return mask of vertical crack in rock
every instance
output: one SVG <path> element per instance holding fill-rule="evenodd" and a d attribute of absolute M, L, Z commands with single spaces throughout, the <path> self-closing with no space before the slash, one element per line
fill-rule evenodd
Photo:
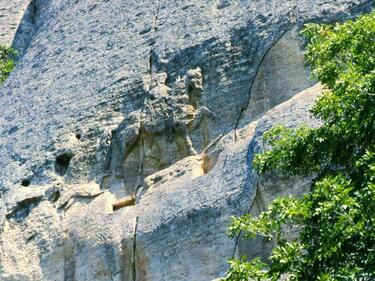
<path fill-rule="evenodd" d="M 245 214 L 250 214 L 250 213 L 254 206 L 258 193 L 259 187 L 260 176 L 259 174 L 256 183 L 256 188 L 255 193 L 253 197 L 252 202 L 249 208 Z M 234 258 L 238 245 L 240 238 L 241 238 L 242 230 L 241 230 L 237 236 L 236 235 L 234 249 L 233 251 L 232 258 Z"/>
<path fill-rule="evenodd" d="M 140 152 L 140 164 L 139 179 L 137 189 L 136 191 L 137 193 L 138 189 L 144 186 L 144 180 L 145 176 L 144 171 L 145 151 L 144 144 L 144 139 L 141 135 L 140 142 L 140 147 L 141 145 Z"/>
<path fill-rule="evenodd" d="M 114 261 L 114 256 L 113 249 L 109 244 L 105 244 L 104 246 L 105 248 L 104 252 L 106 257 L 106 260 L 111 281 L 115 281 L 115 279 L 114 277 L 116 273 L 112 265 L 116 265 Z"/>
<path fill-rule="evenodd" d="M 137 236 L 138 220 L 138 216 L 136 216 L 135 221 L 135 223 L 133 235 L 133 262 L 132 266 L 134 267 L 132 269 L 133 273 L 133 281 L 136 281 L 137 278 L 136 273 L 136 258 Z"/>
<path fill-rule="evenodd" d="M 258 195 L 259 189 L 259 184 L 261 176 L 258 173 L 256 181 L 255 190 L 254 194 L 250 201 L 251 203 L 246 213 L 244 214 L 250 214 L 250 213 L 254 206 Z M 235 243 L 232 255 L 232 259 L 233 257 L 234 259 L 236 252 L 242 233 L 242 229 L 238 234 L 235 239 Z M 256 152 L 254 140 L 250 142 L 250 149 L 251 155 L 253 155 L 249 160 L 252 162 L 255 152 Z M 278 42 L 282 36 L 277 40 Z M 226 158 L 225 160 L 224 164 L 226 162 Z M 272 48 L 271 46 L 270 50 Z"/>
<path fill-rule="evenodd" d="M 64 281 L 70 281 L 75 280 L 75 274 L 76 274 L 75 270 L 76 264 L 75 266 L 74 253 L 74 248 L 70 242 L 68 241 L 68 237 L 63 238 L 63 249 L 64 267 L 64 271 L 63 269 L 64 275 Z"/>
<path fill-rule="evenodd" d="M 289 30 L 290 29 L 285 29 L 281 34 L 266 51 L 261 58 L 260 62 L 257 66 L 255 74 L 251 82 L 248 94 L 247 102 L 244 107 L 241 107 L 240 112 L 236 120 L 234 128 L 234 135 L 235 143 L 237 140 L 237 131 L 239 123 L 243 116 L 243 114 L 250 105 L 251 98 L 251 94 L 253 89 L 254 83 L 257 77 L 262 64 L 269 53 L 273 48 L 283 37 Z"/>
<path fill-rule="evenodd" d="M 299 0 L 294 0 L 294 4 L 292 8 L 290 20 L 292 24 L 296 24 L 297 23 L 298 13 L 298 3 L 297 1 Z"/>
<path fill-rule="evenodd" d="M 149 73 L 151 81 L 150 81 L 152 86 L 153 78 L 153 63 L 154 49 L 156 34 L 158 27 L 158 22 L 160 7 L 160 0 L 157 0 L 156 6 L 157 4 L 153 25 L 152 31 L 152 35 L 150 47 L 151 47 L 149 57 Z"/>

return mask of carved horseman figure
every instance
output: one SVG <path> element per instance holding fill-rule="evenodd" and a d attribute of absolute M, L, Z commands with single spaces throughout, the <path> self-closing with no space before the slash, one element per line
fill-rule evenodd
<path fill-rule="evenodd" d="M 169 143 L 175 141 L 173 134 L 179 135 L 184 141 L 188 155 L 198 155 L 188 134 L 197 129 L 202 122 L 204 117 L 214 118 L 213 114 L 207 107 L 199 105 L 199 101 L 203 93 L 203 79 L 200 67 L 189 71 L 183 79 L 178 79 L 172 89 L 166 85 L 167 77 L 167 73 L 158 73 L 155 77 L 154 81 L 150 81 L 150 86 L 145 85 L 147 95 L 142 110 L 135 111 L 126 117 L 113 134 L 113 145 L 117 155 L 112 155 L 111 171 L 113 182 L 117 179 L 126 182 L 128 176 L 123 167 L 123 163 L 136 145 L 144 145 L 142 140 L 143 136 L 154 138 L 161 135 L 167 135 Z M 134 188 L 142 185 L 143 178 L 149 175 L 143 173 L 144 164 L 142 159 L 140 159 L 138 175 L 139 179 Z M 154 157 L 160 157 L 159 154 Z"/>
<path fill-rule="evenodd" d="M 176 87 L 179 94 L 176 96 L 182 96 L 174 103 L 173 120 L 173 124 L 174 128 L 185 140 L 186 145 L 190 155 L 197 155 L 197 153 L 193 146 L 189 133 L 197 129 L 201 124 L 205 116 L 215 120 L 214 114 L 205 106 L 199 106 L 199 101 L 203 93 L 203 79 L 201 70 L 199 67 L 189 71 L 185 77 L 184 81 L 178 81 Z"/>

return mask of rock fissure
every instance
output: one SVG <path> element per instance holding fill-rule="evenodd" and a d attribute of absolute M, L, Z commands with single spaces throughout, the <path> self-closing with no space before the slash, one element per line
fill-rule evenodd
<path fill-rule="evenodd" d="M 149 73 L 151 81 L 151 85 L 152 84 L 154 76 L 153 70 L 154 64 L 154 47 L 156 38 L 156 34 L 158 29 L 158 24 L 160 8 L 160 1 L 162 0 L 157 0 L 156 5 L 156 10 L 153 24 L 152 29 L 152 34 L 150 47 L 149 60 Z"/>
<path fill-rule="evenodd" d="M 40 11 L 40 0 L 32 0 L 28 5 L 19 24 L 12 42 L 12 47 L 18 51 L 18 59 L 22 57 L 28 48 L 36 31 L 36 27 L 37 21 Z M 24 1 L 27 2 L 29 1 Z"/>
<path fill-rule="evenodd" d="M 62 242 L 63 246 L 63 280 L 65 281 L 69 281 L 76 280 L 76 264 L 74 260 L 74 248 L 71 244 L 67 237 L 64 237 Z M 69 235 L 66 233 L 67 231 L 66 229 L 65 231 L 65 235 Z"/>
<path fill-rule="evenodd" d="M 139 178 L 136 192 L 139 188 L 144 186 L 144 179 L 145 177 L 144 172 L 144 168 L 145 162 L 144 164 L 145 158 L 145 149 L 144 140 L 142 136 L 141 136 L 140 140 L 141 140 L 140 146 L 141 144 L 140 154 L 141 152 L 140 159 L 140 165 Z"/>
<path fill-rule="evenodd" d="M 137 246 L 137 238 L 138 220 L 139 220 L 138 216 L 136 216 L 135 221 L 135 223 L 133 235 L 133 262 L 132 266 L 133 276 L 133 281 L 136 281 L 137 279 L 137 262 L 136 258 Z"/>
<path fill-rule="evenodd" d="M 255 82 L 259 72 L 261 66 L 268 54 L 273 48 L 283 37 L 288 31 L 288 29 L 283 31 L 281 35 L 275 40 L 270 47 L 266 50 L 261 58 L 259 63 L 256 68 L 254 77 L 253 78 L 250 85 L 248 93 L 247 101 L 244 107 L 241 107 L 240 112 L 236 120 L 233 131 L 234 131 L 234 139 L 236 143 L 238 138 L 237 132 L 238 126 L 245 110 L 250 106 L 250 104 L 252 96 L 251 94 L 253 89 L 254 83 Z"/>
<path fill-rule="evenodd" d="M 271 2 L 244 0 L 239 1 L 225 0 L 213 3 L 206 0 L 65 1 L 59 0 L 0 0 L 0 38 L 12 38 L 2 42 L 10 44 L 25 10 L 31 1 L 40 3 L 39 11 L 27 27 L 34 27 L 30 44 L 14 71 L 1 87 L 0 102 L 0 194 L 0 246 L 2 254 L 0 265 L 0 280 L 29 281 L 106 281 L 111 280 L 152 281 L 158 280 L 201 281 L 215 280 L 228 269 L 227 259 L 233 254 L 267 258 L 268 248 L 258 238 L 251 242 L 243 240 L 245 233 L 228 238 L 226 231 L 232 214 L 250 213 L 255 216 L 279 195 L 303 193 L 308 184 L 306 179 L 297 180 L 270 175 L 262 176 L 257 188 L 257 176 L 249 160 L 255 151 L 250 148 L 252 140 L 258 152 L 263 149 L 259 139 L 268 128 L 280 124 L 293 128 L 303 123 L 313 127 L 317 122 L 309 117 L 308 111 L 320 89 L 308 82 L 308 72 L 303 66 L 302 41 L 296 31 L 306 22 L 333 22 L 351 18 L 374 7 L 373 0 L 297 0 Z M 21 200 L 42 195 L 43 199 L 34 207 L 32 202 L 24 210 L 31 210 L 27 216 L 21 209 L 7 217 Z M 270 47 L 284 30 L 293 27 L 275 46 Z M 67 155 L 55 161 L 58 154 L 72 151 L 74 158 Z M 221 140 L 214 139 L 224 134 Z"/>
<path fill-rule="evenodd" d="M 290 20 L 292 24 L 296 24 L 297 23 L 298 13 L 298 0 L 294 0 L 294 4 L 292 9 L 291 16 Z"/>
<path fill-rule="evenodd" d="M 30 179 L 24 179 L 21 181 L 21 185 L 24 187 L 28 187 L 31 183 Z"/>
<path fill-rule="evenodd" d="M 65 176 L 66 172 L 67 172 L 71 161 L 74 155 L 70 152 L 65 152 L 60 154 L 56 157 L 55 164 L 55 171 L 58 175 L 63 176 Z"/>
<path fill-rule="evenodd" d="M 28 216 L 33 208 L 37 207 L 39 203 L 43 200 L 43 196 L 37 196 L 33 197 L 27 198 L 19 202 L 17 202 L 16 206 L 9 212 L 5 215 L 8 220 L 12 218 L 13 218 L 17 220 L 24 219 Z"/>
<path fill-rule="evenodd" d="M 258 175 L 255 188 L 255 193 L 251 201 L 251 204 L 249 208 L 246 212 L 245 214 L 250 214 L 250 213 L 254 206 L 256 201 L 257 196 L 259 189 L 259 187 L 260 175 Z M 235 239 L 235 243 L 233 251 L 232 258 L 236 257 L 235 256 L 236 251 L 242 234 L 242 229 L 238 234 Z"/>
<path fill-rule="evenodd" d="M 63 201 L 64 202 L 59 203 L 57 209 L 59 210 L 64 209 L 64 211 L 66 211 L 75 203 L 75 199 L 92 199 L 98 197 L 108 191 L 104 190 L 97 193 L 91 194 L 76 194 L 72 195 Z M 55 202 L 58 203 L 59 201 Z"/>
<path fill-rule="evenodd" d="M 191 133 L 202 127 L 206 117 L 216 121 L 215 115 L 205 106 L 200 106 L 200 100 L 203 94 L 203 76 L 201 70 L 198 66 L 195 70 L 191 68 L 183 78 L 178 78 L 171 87 L 167 86 L 168 73 L 162 72 L 156 74 L 153 82 L 148 81 L 150 77 L 144 77 L 144 89 L 147 93 L 143 108 L 132 113 L 125 118 L 113 133 L 112 148 L 116 157 L 112 157 L 109 172 L 111 179 L 108 186 L 116 186 L 117 191 L 124 185 L 121 197 L 134 193 L 138 194 L 139 189 L 143 190 L 145 185 L 145 178 L 167 168 L 186 157 L 198 155 L 191 138 Z M 210 145 L 204 150 L 204 154 L 211 147 Z M 170 157 L 162 157 L 161 152 Z M 207 165 L 206 170 L 209 170 L 211 165 Z M 118 182 L 120 177 L 122 182 Z"/>

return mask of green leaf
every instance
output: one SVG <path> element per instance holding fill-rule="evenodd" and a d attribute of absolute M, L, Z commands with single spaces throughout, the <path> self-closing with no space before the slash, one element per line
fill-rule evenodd
<path fill-rule="evenodd" d="M 230 260 L 231 266 L 224 280 L 277 280 L 283 275 L 287 275 L 290 280 L 323 280 L 327 281 L 340 280 L 375 280 L 375 75 L 375 12 L 344 23 L 331 25 L 307 24 L 302 32 L 309 42 L 306 51 L 306 62 L 312 69 L 313 76 L 319 80 L 325 88 L 323 95 L 317 100 L 311 112 L 314 117 L 322 120 L 324 124 L 317 128 L 309 128 L 305 126 L 295 129 L 277 126 L 265 133 L 263 138 L 270 148 L 255 156 L 253 163 L 259 174 L 270 172 L 287 175 L 314 176 L 310 192 L 299 198 L 285 197 L 274 200 L 267 209 L 257 217 L 247 215 L 233 219 L 229 231 L 232 238 L 242 232 L 246 238 L 262 237 L 275 244 L 268 262 L 264 264 L 259 258 L 248 262 L 245 258 Z M 299 237 L 291 240 L 290 232 L 298 230 Z"/>

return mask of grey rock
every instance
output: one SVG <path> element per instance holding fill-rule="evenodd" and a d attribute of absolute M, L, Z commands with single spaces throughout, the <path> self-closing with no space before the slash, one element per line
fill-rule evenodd
<path fill-rule="evenodd" d="M 11 45 L 16 33 L 23 15 L 25 11 L 29 5 L 28 1 L 16 0 L 10 1 L 1 1 L 0 4 L 0 41 L 2 44 Z"/>
<path fill-rule="evenodd" d="M 294 127 L 303 123 L 318 127 L 319 122 L 310 118 L 308 111 L 322 87 L 309 80 L 302 58 L 303 39 L 297 34 L 304 23 L 312 21 L 329 22 L 351 18 L 358 14 L 370 11 L 374 5 L 371 0 L 309 1 L 204 1 L 148 1 L 34 0 L 28 6 L 14 0 L 9 9 L 8 0 L 0 0 L 0 24 L 4 41 L 11 42 L 22 54 L 15 70 L 0 89 L 0 237 L 1 241 L 0 280 L 112 281 L 129 280 L 213 280 L 223 275 L 228 266 L 226 260 L 234 254 L 266 255 L 268 246 L 260 243 L 227 238 L 226 231 L 231 216 L 251 212 L 257 215 L 275 196 L 305 192 L 310 179 L 286 178 L 270 175 L 259 180 L 252 168 L 252 156 L 262 149 L 261 136 L 269 128 L 279 123 Z M 18 23 L 17 32 L 10 27 Z"/>

